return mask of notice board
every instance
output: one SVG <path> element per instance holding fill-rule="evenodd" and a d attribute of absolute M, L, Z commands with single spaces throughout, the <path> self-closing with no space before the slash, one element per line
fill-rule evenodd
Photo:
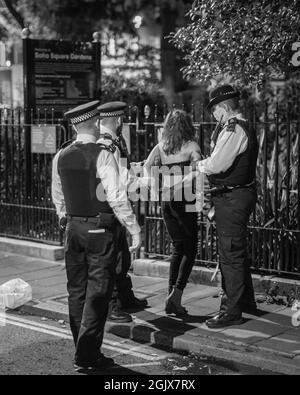
<path fill-rule="evenodd" d="M 67 110 L 74 107 L 99 98 L 100 96 L 100 77 L 101 73 L 100 66 L 100 43 L 78 42 L 47 40 L 32 40 L 28 38 L 23 40 L 24 50 L 24 85 L 25 107 L 30 108 L 43 110 L 46 108 L 49 110 L 54 109 L 56 114 L 61 116 Z"/>
<path fill-rule="evenodd" d="M 31 125 L 31 152 L 39 154 L 56 154 L 56 126 L 47 126 Z"/>

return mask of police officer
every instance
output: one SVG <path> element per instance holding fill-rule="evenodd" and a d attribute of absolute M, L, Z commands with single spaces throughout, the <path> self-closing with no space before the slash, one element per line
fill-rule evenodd
<path fill-rule="evenodd" d="M 113 364 L 113 360 L 104 356 L 101 352 L 103 333 L 116 275 L 116 265 L 119 239 L 122 226 L 126 226 L 132 237 L 132 251 L 138 249 L 141 244 L 140 229 L 126 194 L 119 190 L 119 169 L 113 154 L 115 147 L 96 144 L 99 134 L 97 125 L 99 100 L 75 108 L 66 113 L 65 117 L 69 119 L 77 132 L 77 138 L 75 142 L 65 144 L 54 158 L 52 176 L 52 196 L 62 227 L 67 220 L 66 231 L 65 256 L 68 284 L 70 324 L 76 348 L 74 368 L 78 371 L 105 369 Z"/>
<path fill-rule="evenodd" d="M 100 138 L 98 142 L 105 145 L 113 145 L 115 148 L 114 155 L 117 163 L 118 163 L 124 189 L 132 182 L 134 182 L 134 178 L 128 170 L 130 169 L 130 159 L 125 140 L 122 134 L 123 120 L 127 104 L 123 102 L 109 102 L 98 107 L 100 120 L 99 129 L 100 127 Z M 108 320 L 115 322 L 132 322 L 131 315 L 120 309 L 131 308 L 145 308 L 147 305 L 147 299 L 139 299 L 134 295 L 132 282 L 128 272 L 131 265 L 131 256 L 128 245 L 126 234 L 126 229 L 124 226 L 121 231 L 118 255 L 117 274 L 116 282 L 110 306 Z"/>
<path fill-rule="evenodd" d="M 231 85 L 224 85 L 211 90 L 209 108 L 212 112 L 219 125 L 212 137 L 211 146 L 211 155 L 198 163 L 198 170 L 208 176 L 211 188 L 213 202 L 215 209 L 215 214 L 222 279 L 223 295 L 219 314 L 205 323 L 211 328 L 219 328 L 243 323 L 242 312 L 255 312 L 256 306 L 249 262 L 247 258 L 247 225 L 251 214 L 254 210 L 257 198 L 255 183 L 256 166 L 258 153 L 258 145 L 255 132 L 250 130 L 248 123 L 243 117 L 239 110 L 239 94 Z"/>

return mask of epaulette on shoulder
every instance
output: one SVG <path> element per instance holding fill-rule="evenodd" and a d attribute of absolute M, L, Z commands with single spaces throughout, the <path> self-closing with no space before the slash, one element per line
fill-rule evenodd
<path fill-rule="evenodd" d="M 97 146 L 104 150 L 105 150 L 112 153 L 113 155 L 116 151 L 116 146 L 113 144 L 108 145 L 100 143 L 98 143 Z"/>
<path fill-rule="evenodd" d="M 229 120 L 228 123 L 227 128 L 226 126 L 226 131 L 231 132 L 235 132 L 235 130 L 237 123 L 238 123 L 236 118 L 233 118 Z"/>
<path fill-rule="evenodd" d="M 67 141 L 61 145 L 60 149 L 65 149 L 66 148 L 74 142 L 74 140 L 69 140 Z"/>
<path fill-rule="evenodd" d="M 244 129 L 248 127 L 249 127 L 249 123 L 248 120 L 244 119 L 237 119 L 237 124 Z"/>

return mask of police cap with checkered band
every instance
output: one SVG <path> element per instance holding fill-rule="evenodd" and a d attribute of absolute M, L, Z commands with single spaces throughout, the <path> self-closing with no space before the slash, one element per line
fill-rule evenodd
<path fill-rule="evenodd" d="M 113 101 L 115 102 L 110 102 L 103 104 L 98 107 L 98 110 L 100 118 L 107 118 L 123 116 L 125 113 L 125 109 L 127 108 L 127 104 L 123 102 Z"/>
<path fill-rule="evenodd" d="M 94 117 L 98 116 L 99 112 L 98 109 L 100 102 L 100 101 L 96 100 L 98 101 L 93 101 L 79 106 L 66 112 L 64 115 L 65 118 L 70 120 L 70 122 L 74 125 L 84 122 Z"/>

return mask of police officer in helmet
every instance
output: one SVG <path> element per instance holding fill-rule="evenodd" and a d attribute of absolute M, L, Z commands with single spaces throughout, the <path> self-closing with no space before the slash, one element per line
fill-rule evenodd
<path fill-rule="evenodd" d="M 197 167 L 199 171 L 207 175 L 210 183 L 213 204 L 215 208 L 215 214 L 222 279 L 223 295 L 219 314 L 205 323 L 211 328 L 219 328 L 243 323 L 242 312 L 256 312 L 256 306 L 252 281 L 247 252 L 247 226 L 250 216 L 254 209 L 257 199 L 255 176 L 258 153 L 258 145 L 255 132 L 249 128 L 248 121 L 244 119 L 239 109 L 239 93 L 231 85 L 223 85 L 212 90 L 210 94 L 210 101 L 208 107 L 212 112 L 219 124 L 212 136 L 211 143 L 211 153 L 208 158 L 199 162 Z"/>

